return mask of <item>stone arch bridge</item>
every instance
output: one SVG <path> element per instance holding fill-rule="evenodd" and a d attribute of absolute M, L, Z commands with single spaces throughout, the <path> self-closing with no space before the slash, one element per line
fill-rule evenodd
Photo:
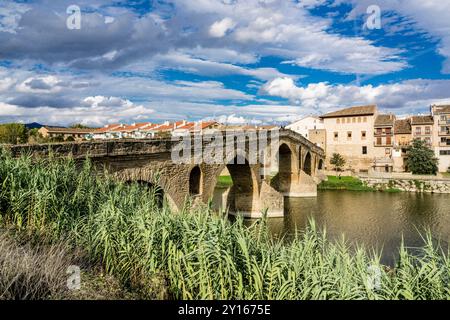
<path fill-rule="evenodd" d="M 216 185 L 225 167 L 232 180 L 233 185 L 220 195 L 221 208 L 235 214 L 241 214 L 247 217 L 259 217 L 266 211 L 268 217 L 284 216 L 284 197 L 317 197 L 317 185 L 321 179 L 321 171 L 325 158 L 325 151 L 300 135 L 290 130 L 283 129 L 278 131 L 267 131 L 263 140 L 260 135 L 251 134 L 245 137 L 245 144 L 234 140 L 232 144 L 233 148 L 224 148 L 223 154 L 219 154 L 217 163 L 195 162 L 195 150 L 207 148 L 208 142 L 195 136 L 189 137 L 192 141 L 189 151 L 193 156 L 191 161 L 177 163 L 173 161 L 173 150 L 181 143 L 172 138 L 148 140 L 113 140 L 49 144 L 9 146 L 13 155 L 17 156 L 24 152 L 38 157 L 47 156 L 51 153 L 57 157 L 70 156 L 80 161 L 88 157 L 98 166 L 104 167 L 118 179 L 127 182 L 142 182 L 159 186 L 170 205 L 178 209 L 182 207 L 190 196 L 197 202 L 207 203 L 215 196 Z M 258 145 L 265 150 L 265 157 L 255 161 L 251 145 Z"/>

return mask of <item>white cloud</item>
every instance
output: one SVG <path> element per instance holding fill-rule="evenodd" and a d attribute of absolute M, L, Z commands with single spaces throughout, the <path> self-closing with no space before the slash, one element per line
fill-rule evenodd
<path fill-rule="evenodd" d="M 173 69 L 182 71 L 187 73 L 191 73 L 200 75 L 211 76 L 238 75 L 244 75 L 267 81 L 279 77 L 286 75 L 273 68 L 249 68 L 238 66 L 232 64 L 200 59 L 184 53 L 174 51 L 164 55 L 158 55 L 155 59 L 158 65 L 159 65 L 164 69 Z"/>
<path fill-rule="evenodd" d="M 220 38 L 225 36 L 227 32 L 233 29 L 236 25 L 236 24 L 233 20 L 233 19 L 227 17 L 219 21 L 217 21 L 212 25 L 211 26 L 209 30 L 209 34 L 213 37 Z"/>
<path fill-rule="evenodd" d="M 308 84 L 304 87 L 297 86 L 292 79 L 286 78 L 279 78 L 265 84 L 261 91 L 267 95 L 285 98 L 298 105 L 305 108 L 314 109 L 320 112 L 326 112 L 332 109 L 362 104 L 378 104 L 381 108 L 399 112 L 400 111 L 405 112 L 424 111 L 430 104 L 445 101 L 450 101 L 450 80 L 431 80 L 421 79 L 404 81 L 399 83 L 374 86 L 372 85 L 359 86 L 355 85 L 334 85 L 324 82 Z"/>
<path fill-rule="evenodd" d="M 438 49 L 438 53 L 447 58 L 443 67 L 443 72 L 450 73 L 450 18 L 450 1 L 434 0 L 377 0 L 375 3 L 380 6 L 383 14 L 382 27 L 386 31 L 391 31 L 399 33 L 411 34 L 413 31 L 418 32 L 425 32 L 439 41 Z M 335 3 L 351 2 L 355 6 L 349 17 L 365 14 L 366 9 L 369 5 L 374 4 L 374 0 L 335 0 Z M 387 12 L 395 12 L 403 19 L 392 19 L 386 18 Z M 416 56 L 421 52 L 415 52 Z M 427 49 L 421 51 L 425 53 Z"/>
<path fill-rule="evenodd" d="M 30 9 L 29 7 L 23 4 L 18 3 L 14 2 L 2 1 L 0 4 L 0 32 L 6 32 L 15 34 L 18 27 L 18 23 L 22 15 Z"/>

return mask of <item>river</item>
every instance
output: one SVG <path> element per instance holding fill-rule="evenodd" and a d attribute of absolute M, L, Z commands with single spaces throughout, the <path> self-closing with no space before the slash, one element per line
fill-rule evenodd
<path fill-rule="evenodd" d="M 319 191 L 318 198 L 285 198 L 285 218 L 269 218 L 269 228 L 274 235 L 292 234 L 296 227 L 301 231 L 308 223 L 308 219 L 312 217 L 320 228 L 326 228 L 329 239 L 334 240 L 339 239 L 344 235 L 349 242 L 382 251 L 382 262 L 391 266 L 396 260 L 403 235 L 406 246 L 411 248 L 420 247 L 423 243 L 420 233 L 427 229 L 431 230 L 433 237 L 442 241 L 445 248 L 450 239 L 450 195 L 406 193 L 361 192 L 343 191 Z"/>

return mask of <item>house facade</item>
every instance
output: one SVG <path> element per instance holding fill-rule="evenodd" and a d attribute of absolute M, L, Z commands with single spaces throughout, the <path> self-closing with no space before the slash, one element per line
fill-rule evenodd
<path fill-rule="evenodd" d="M 286 128 L 296 132 L 308 139 L 310 139 L 310 130 L 321 130 L 325 129 L 323 121 L 320 117 L 312 116 L 308 116 L 306 117 L 301 119 L 287 126 Z"/>
<path fill-rule="evenodd" d="M 368 172 L 372 166 L 374 158 L 377 153 L 375 149 L 374 138 L 374 128 L 375 120 L 378 114 L 376 105 L 369 105 L 367 106 L 360 106 L 348 108 L 326 114 L 320 117 L 323 121 L 324 127 L 326 131 L 326 152 L 327 158 L 326 169 L 332 169 L 332 165 L 329 162 L 334 153 L 339 153 L 345 158 L 346 162 L 345 169 L 357 172 Z"/>
<path fill-rule="evenodd" d="M 433 134 L 434 148 L 436 156 L 439 160 L 439 171 L 442 172 L 450 171 L 450 105 L 432 105 L 431 108 L 431 113 L 434 120 L 434 127 Z"/>
<path fill-rule="evenodd" d="M 375 118 L 374 127 L 374 151 L 373 170 L 380 172 L 393 172 L 394 170 L 393 147 L 394 149 L 394 126 L 396 118 L 393 114 L 380 114 Z"/>
<path fill-rule="evenodd" d="M 65 141 L 82 141 L 88 139 L 88 136 L 96 129 L 88 129 L 70 128 L 48 127 L 44 126 L 37 131 L 43 136 L 41 137 L 52 139 L 59 139 Z"/>
<path fill-rule="evenodd" d="M 429 147 L 433 147 L 433 136 L 434 120 L 433 116 L 429 115 L 422 115 L 418 116 L 411 116 L 412 138 L 415 139 L 420 139 L 426 143 Z"/>

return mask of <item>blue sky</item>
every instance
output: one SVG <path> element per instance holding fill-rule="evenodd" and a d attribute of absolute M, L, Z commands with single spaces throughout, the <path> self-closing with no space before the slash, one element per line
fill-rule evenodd
<path fill-rule="evenodd" d="M 310 114 L 319 114 L 354 105 L 377 104 L 380 110 L 401 115 L 427 112 L 431 103 L 450 103 L 450 18 L 450 2 L 434 0 L 245 0 L 196 0 L 139 1 L 75 0 L 67 1 L 33 0 L 27 1 L 1 1 L 0 6 L 0 122 L 14 121 L 66 125 L 79 122 L 90 125 L 100 125 L 116 122 L 216 119 L 228 123 L 285 123 Z M 72 17 L 66 11 L 71 4 L 80 8 L 80 28 L 68 28 L 66 20 Z M 378 9 L 380 13 L 380 26 L 371 27 Z"/>

